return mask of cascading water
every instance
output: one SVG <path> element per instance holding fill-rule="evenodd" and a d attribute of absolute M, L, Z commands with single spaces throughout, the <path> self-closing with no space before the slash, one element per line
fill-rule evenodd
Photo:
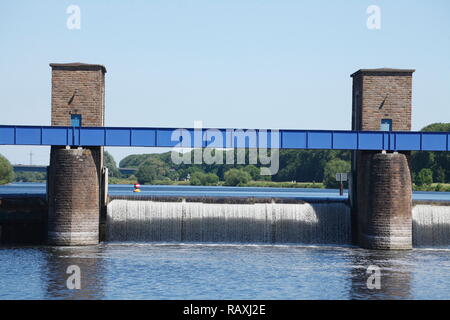
<path fill-rule="evenodd" d="M 430 205 L 416 205 L 413 209 L 413 246 L 450 246 L 450 206 Z"/>
<path fill-rule="evenodd" d="M 110 202 L 107 209 L 107 222 L 106 241 L 185 242 L 253 243 L 295 243 L 318 244 L 350 244 L 350 209 L 344 202 L 305 203 L 299 204 L 260 203 L 252 204 L 234 204 L 190 202 L 166 202 L 121 200 L 117 199 Z"/>

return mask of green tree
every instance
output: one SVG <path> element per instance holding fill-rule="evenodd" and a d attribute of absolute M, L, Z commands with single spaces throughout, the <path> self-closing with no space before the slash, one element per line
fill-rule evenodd
<path fill-rule="evenodd" d="M 136 175 L 138 182 L 142 184 L 151 183 L 155 180 L 160 180 L 164 179 L 167 175 L 169 170 L 165 163 L 160 160 L 156 158 L 149 158 L 137 169 Z"/>
<path fill-rule="evenodd" d="M 45 182 L 47 178 L 46 176 L 46 172 L 28 172 L 24 171 L 26 172 L 16 172 L 15 175 L 15 181 L 20 182 Z"/>
<path fill-rule="evenodd" d="M 254 165 L 248 165 L 244 167 L 243 170 L 249 173 L 252 179 L 253 180 L 258 181 L 256 180 L 261 180 L 260 169 Z"/>
<path fill-rule="evenodd" d="M 432 170 L 427 168 L 424 168 L 416 175 L 415 182 L 418 186 L 429 185 L 431 185 L 433 182 L 433 174 Z"/>
<path fill-rule="evenodd" d="M 137 168 L 141 165 L 148 159 L 152 157 L 156 157 L 156 155 L 152 154 L 134 154 L 126 157 L 120 161 L 119 166 L 119 167 L 124 168 Z"/>
<path fill-rule="evenodd" d="M 431 170 L 434 181 L 443 183 L 450 182 L 450 152 L 435 152 L 413 151 L 411 154 L 411 159 L 413 176 L 417 179 L 418 175 L 422 169 L 427 168 Z M 450 123 L 434 123 L 422 128 L 422 132 L 450 132 Z"/>
<path fill-rule="evenodd" d="M 336 174 L 339 173 L 346 173 L 350 171 L 351 170 L 351 166 L 349 161 L 346 161 L 338 159 L 334 159 L 326 163 L 324 170 L 324 178 L 323 182 L 326 188 L 338 188 L 340 184 L 336 179 Z"/>
<path fill-rule="evenodd" d="M 211 185 L 217 185 L 219 181 L 219 177 L 216 174 L 212 173 L 204 173 L 200 171 L 195 171 L 192 175 L 190 180 L 190 184 L 193 185 L 202 185 L 206 186 Z"/>
<path fill-rule="evenodd" d="M 350 159 L 350 151 L 324 150 L 298 150 L 288 149 L 286 150 L 280 150 L 280 171 L 271 179 L 274 181 L 288 181 L 307 182 L 324 181 L 324 169 L 327 162 L 334 159 L 339 159 L 349 161 Z"/>
<path fill-rule="evenodd" d="M 206 186 L 207 185 L 217 185 L 219 181 L 219 177 L 215 174 L 213 173 L 207 173 L 205 179 Z"/>
<path fill-rule="evenodd" d="M 118 169 L 115 161 L 113 157 L 109 152 L 105 150 L 104 153 L 104 166 L 108 168 L 108 175 L 111 177 L 117 177 L 117 178 L 121 177 L 120 171 Z"/>
<path fill-rule="evenodd" d="M 190 177 L 190 179 L 189 181 L 190 185 L 198 186 L 202 185 L 202 179 L 203 173 L 199 171 L 196 171 L 198 172 L 194 172 Z"/>
<path fill-rule="evenodd" d="M 242 185 L 249 182 L 251 180 L 251 176 L 249 173 L 242 169 L 231 169 L 224 173 L 225 184 L 229 186 L 237 186 Z"/>
<path fill-rule="evenodd" d="M 450 132 L 450 123 L 434 123 L 429 125 L 428 125 L 421 129 L 421 131 L 426 132 Z"/>
<path fill-rule="evenodd" d="M 433 174 L 434 178 L 434 182 L 444 183 L 445 181 L 446 173 L 444 168 L 440 167 L 438 167 L 435 172 L 437 173 Z"/>
<path fill-rule="evenodd" d="M 4 156 L 0 155 L 0 185 L 2 184 L 6 184 L 11 182 L 14 181 L 14 177 L 15 177 L 13 169 L 10 163 Z"/>

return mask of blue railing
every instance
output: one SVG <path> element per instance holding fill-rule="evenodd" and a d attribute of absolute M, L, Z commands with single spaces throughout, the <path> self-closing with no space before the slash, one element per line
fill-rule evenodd
<path fill-rule="evenodd" d="M 0 125 L 0 145 L 48 145 L 71 146 L 117 146 L 140 147 L 189 147 L 257 148 L 261 147 L 287 149 L 320 149 L 410 151 L 416 150 L 429 151 L 450 151 L 450 133 L 442 132 L 405 132 L 363 131 L 321 130 L 274 130 L 252 129 L 204 129 L 154 128 L 92 127 L 25 126 Z"/>

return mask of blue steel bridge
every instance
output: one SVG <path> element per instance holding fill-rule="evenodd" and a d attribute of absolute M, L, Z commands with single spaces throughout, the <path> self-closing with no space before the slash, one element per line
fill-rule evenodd
<path fill-rule="evenodd" d="M 450 151 L 450 133 L 443 132 L 359 131 L 331 130 L 295 130 L 227 129 L 189 128 L 181 129 L 177 128 L 137 127 L 98 127 L 42 126 L 0 125 L 0 145 L 81 146 L 160 147 L 173 147 L 177 146 L 185 148 L 203 147 L 230 148 L 256 148 L 305 149 L 358 150 L 413 151 Z M 172 135 L 177 131 L 183 130 L 188 139 L 182 139 L 181 134 Z M 247 138 L 243 139 L 236 138 L 236 131 L 244 134 Z M 204 137 L 199 145 L 197 136 Z M 174 135 L 177 139 L 173 139 Z"/>

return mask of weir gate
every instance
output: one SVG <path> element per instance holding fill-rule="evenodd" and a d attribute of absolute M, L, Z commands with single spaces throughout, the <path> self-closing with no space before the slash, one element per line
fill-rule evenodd
<path fill-rule="evenodd" d="M 412 70 L 396 69 L 362 69 L 353 74 L 352 130 L 287 130 L 192 128 L 138 128 L 104 127 L 105 66 L 77 63 L 63 64 L 49 64 L 52 68 L 52 126 L 0 126 L 0 145 L 51 145 L 50 165 L 48 171 L 48 243 L 55 245 L 88 245 L 99 243 L 100 210 L 105 203 L 105 189 L 107 185 L 107 174 L 103 166 L 103 146 L 171 147 L 196 148 L 202 147 L 227 148 L 309 149 L 333 149 L 352 150 L 352 170 L 349 184 L 350 192 L 352 242 L 364 248 L 377 249 L 412 249 L 412 185 L 409 161 L 409 152 L 414 150 L 431 151 L 450 151 L 450 133 L 434 132 L 411 132 Z M 237 131 L 245 133 L 246 139 L 238 139 L 234 136 Z"/>

